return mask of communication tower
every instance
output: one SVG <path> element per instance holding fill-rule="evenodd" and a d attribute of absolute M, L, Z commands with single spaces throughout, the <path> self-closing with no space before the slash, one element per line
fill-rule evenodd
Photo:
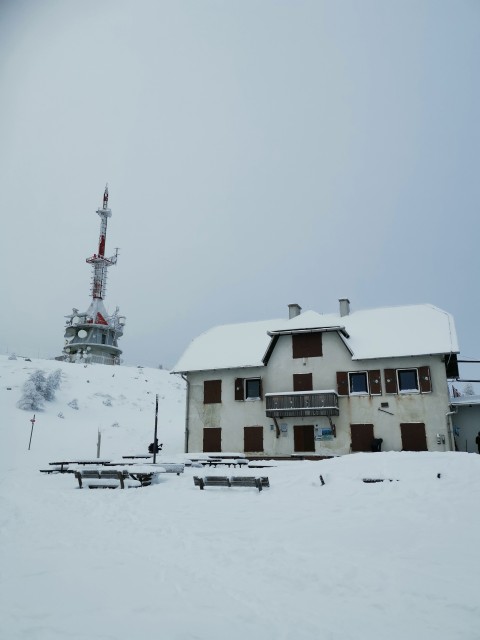
<path fill-rule="evenodd" d="M 125 323 L 125 316 L 120 316 L 118 306 L 112 315 L 108 314 L 103 302 L 106 294 L 107 272 L 108 268 L 117 263 L 118 249 L 115 249 L 115 254 L 110 257 L 105 257 L 107 222 L 112 214 L 111 210 L 108 206 L 108 184 L 104 192 L 102 208 L 97 209 L 96 213 L 101 217 L 100 232 L 97 253 L 86 259 L 87 263 L 92 265 L 93 271 L 91 286 L 91 294 L 92 300 L 86 312 L 80 312 L 74 307 L 71 314 L 66 316 L 65 343 L 63 351 L 63 359 L 70 362 L 87 362 L 105 364 L 120 364 L 120 356 L 122 352 L 118 346 L 118 339 L 122 336 Z"/>

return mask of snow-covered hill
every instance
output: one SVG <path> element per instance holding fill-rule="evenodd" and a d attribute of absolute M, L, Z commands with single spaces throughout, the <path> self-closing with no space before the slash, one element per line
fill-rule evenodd
<path fill-rule="evenodd" d="M 145 450 L 153 435 L 155 393 L 160 394 L 159 435 L 164 445 L 163 460 L 183 456 L 184 382 L 162 370 L 94 366 L 0 359 L 0 640 L 132 640 L 146 637 L 173 640 L 388 640 L 475 640 L 479 637 L 480 613 L 478 602 L 480 503 L 480 456 L 463 453 L 394 453 L 357 454 L 318 462 L 275 461 L 272 468 L 242 470 L 243 474 L 269 475 L 271 487 L 261 492 L 248 488 L 195 488 L 191 477 L 206 471 L 188 467 L 182 475 L 164 474 L 158 484 L 141 489 L 81 491 L 72 474 L 44 475 L 38 470 L 60 457 L 95 456 L 98 428 L 102 430 L 102 457 L 116 457 Z M 38 413 L 30 452 L 28 448 L 31 414 L 15 408 L 24 381 L 31 371 L 42 367 L 47 373 L 60 367 L 65 375 L 55 400 Z M 363 478 L 383 478 L 385 482 L 365 484 Z M 225 470 L 211 469 L 208 474 L 225 474 Z M 79 410 L 68 405 L 77 398 Z"/>
<path fill-rule="evenodd" d="M 23 450 L 28 448 L 31 426 L 30 420 L 35 412 L 36 421 L 29 454 L 37 459 L 67 456 L 96 457 L 98 430 L 101 430 L 101 455 L 105 457 L 144 452 L 153 438 L 155 418 L 155 398 L 159 395 L 158 428 L 159 441 L 163 443 L 165 453 L 172 455 L 184 451 L 185 384 L 182 379 L 164 370 L 134 367 L 71 364 L 49 360 L 10 360 L 5 356 L 0 356 L 0 402 L 2 423 L 9 428 L 2 433 L 2 458 L 4 464 L 12 460 L 12 456 L 23 455 Z M 21 395 L 24 382 L 38 368 L 47 374 L 58 369 L 62 370 L 62 381 L 54 400 L 46 403 L 42 411 L 22 411 L 15 406 Z"/>

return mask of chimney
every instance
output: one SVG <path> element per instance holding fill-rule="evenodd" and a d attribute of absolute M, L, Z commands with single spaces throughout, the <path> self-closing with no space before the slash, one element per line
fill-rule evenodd
<path fill-rule="evenodd" d="M 350 302 L 348 298 L 341 298 L 339 300 L 340 316 L 343 317 L 350 314 Z"/>
<path fill-rule="evenodd" d="M 289 319 L 291 319 L 301 314 L 301 308 L 298 304 L 294 303 L 295 304 L 290 304 L 288 305 L 289 311 Z"/>

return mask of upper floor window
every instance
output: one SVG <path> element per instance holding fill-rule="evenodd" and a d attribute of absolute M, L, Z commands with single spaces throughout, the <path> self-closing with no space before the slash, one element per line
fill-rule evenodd
<path fill-rule="evenodd" d="M 409 393 L 428 393 L 432 392 L 432 386 L 431 375 L 429 366 L 422 366 L 417 368 L 393 369 L 384 369 L 385 385 L 386 394 Z"/>
<path fill-rule="evenodd" d="M 342 372 L 337 372 L 337 391 L 339 396 L 356 395 L 382 395 L 381 374 L 380 370 L 368 370 L 366 371 Z"/>
<path fill-rule="evenodd" d="M 350 395 L 355 394 L 369 394 L 368 385 L 367 374 L 366 370 L 361 372 L 349 372 L 349 389 Z"/>
<path fill-rule="evenodd" d="M 252 378 L 250 379 L 245 379 L 245 399 L 261 399 L 261 382 L 260 378 Z"/>
<path fill-rule="evenodd" d="M 315 332 L 313 333 L 301 333 L 292 335 L 292 354 L 293 358 L 319 357 L 323 355 L 322 346 L 322 332 Z"/>
<path fill-rule="evenodd" d="M 415 392 L 419 392 L 418 376 L 417 369 L 397 369 L 398 383 L 398 389 L 400 393 Z"/>
<path fill-rule="evenodd" d="M 205 380 L 204 383 L 204 404 L 221 403 L 221 380 Z"/>
<path fill-rule="evenodd" d="M 237 378 L 235 381 L 235 400 L 257 400 L 262 399 L 262 380 L 259 378 Z"/>

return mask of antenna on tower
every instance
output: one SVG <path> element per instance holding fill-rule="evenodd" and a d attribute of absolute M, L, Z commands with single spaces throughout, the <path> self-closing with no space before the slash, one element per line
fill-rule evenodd
<path fill-rule="evenodd" d="M 108 207 L 108 183 L 106 183 L 106 185 L 103 198 L 103 209 L 107 209 Z"/>

